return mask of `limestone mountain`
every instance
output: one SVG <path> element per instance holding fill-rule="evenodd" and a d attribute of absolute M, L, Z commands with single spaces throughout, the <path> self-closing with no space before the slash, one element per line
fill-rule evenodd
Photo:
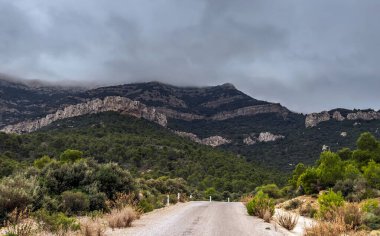
<path fill-rule="evenodd" d="M 378 112 L 370 110 L 354 110 L 336 109 L 328 112 L 316 113 L 306 115 L 290 111 L 280 104 L 257 100 L 243 93 L 230 84 L 207 87 L 178 87 L 157 82 L 128 84 L 86 90 L 79 88 L 68 88 L 49 86 L 37 86 L 6 80 L 0 80 L 0 107 L 1 113 L 0 130 L 10 133 L 32 132 L 59 120 L 108 111 L 114 111 L 136 117 L 140 117 L 158 123 L 178 135 L 199 143 L 232 151 L 248 159 L 272 167 L 286 171 L 291 170 L 299 161 L 310 165 L 317 159 L 322 147 L 337 149 L 344 147 L 353 147 L 360 132 L 369 131 L 377 135 L 380 116 Z"/>

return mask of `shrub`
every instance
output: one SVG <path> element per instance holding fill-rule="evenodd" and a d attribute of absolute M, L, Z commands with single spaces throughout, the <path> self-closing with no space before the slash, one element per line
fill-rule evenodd
<path fill-rule="evenodd" d="M 302 201 L 301 201 L 298 199 L 292 199 L 294 200 L 289 201 L 287 205 L 284 208 L 287 210 L 293 210 L 298 208 L 302 205 Z"/>
<path fill-rule="evenodd" d="M 267 221 L 273 216 L 274 212 L 275 205 L 273 199 L 269 198 L 267 194 L 265 194 L 261 191 L 259 191 L 254 197 L 251 201 L 248 202 L 246 207 L 247 209 L 248 214 L 251 215 L 257 216 Z"/>
<path fill-rule="evenodd" d="M 42 209 L 34 213 L 34 216 L 38 223 L 41 229 L 46 230 L 46 231 L 55 233 L 60 232 L 76 231 L 80 229 L 80 226 L 76 219 L 71 217 L 66 216 L 64 213 L 50 213 L 44 209 Z"/>
<path fill-rule="evenodd" d="M 313 208 L 311 204 L 309 203 L 304 206 L 301 206 L 301 208 L 299 210 L 300 215 L 305 216 L 310 218 L 314 218 L 316 215 L 318 211 L 317 209 Z"/>
<path fill-rule="evenodd" d="M 378 200 L 374 199 L 369 199 L 364 202 L 363 201 L 361 208 L 362 206 L 362 211 L 368 213 L 374 213 L 379 210 L 379 204 Z"/>
<path fill-rule="evenodd" d="M 375 230 L 380 229 L 380 216 L 376 215 L 372 213 L 365 213 L 362 219 L 364 224 L 373 230 Z"/>
<path fill-rule="evenodd" d="M 154 210 L 154 206 L 146 199 L 142 199 L 139 203 L 138 206 L 144 213 L 153 211 Z"/>
<path fill-rule="evenodd" d="M 89 210 L 90 202 L 88 197 L 85 193 L 81 192 L 66 191 L 61 194 L 62 204 L 62 208 L 66 213 L 70 215 L 72 214 L 76 214 L 84 212 Z"/>
<path fill-rule="evenodd" d="M 40 158 L 35 160 L 34 163 L 34 167 L 39 168 L 37 169 L 42 169 L 46 166 L 53 161 L 49 156 L 46 155 Z"/>
<path fill-rule="evenodd" d="M 342 217 L 348 229 L 357 229 L 362 223 L 362 214 L 358 204 L 356 203 L 348 203 L 338 209 L 338 213 L 339 217 Z"/>
<path fill-rule="evenodd" d="M 297 185 L 303 190 L 299 193 L 305 192 L 303 193 L 309 194 L 318 193 L 319 189 L 319 178 L 317 170 L 314 168 L 307 168 L 300 176 L 297 182 Z"/>
<path fill-rule="evenodd" d="M 105 235 L 106 226 L 104 222 L 98 218 L 92 219 L 88 218 L 84 218 L 86 219 L 81 220 L 80 225 L 80 229 L 81 235 L 86 236 L 101 236 Z"/>
<path fill-rule="evenodd" d="M 318 201 L 320 209 L 320 216 L 324 218 L 328 216 L 328 213 L 330 213 L 334 214 L 334 209 L 335 211 L 338 207 L 343 206 L 344 202 L 344 199 L 341 193 L 340 192 L 336 193 L 332 190 L 331 189 L 323 193 L 318 197 Z"/>
<path fill-rule="evenodd" d="M 34 231 L 33 223 L 29 218 L 28 220 L 29 213 L 28 209 L 25 209 L 21 211 L 19 211 L 15 209 L 8 215 L 8 219 L 5 223 L 5 227 L 7 228 L 6 233 L 6 235 L 25 236 L 29 236 L 33 234 L 35 230 Z"/>
<path fill-rule="evenodd" d="M 74 162 L 78 160 L 82 159 L 84 153 L 78 150 L 66 149 L 60 156 L 60 161 L 65 162 Z"/>
<path fill-rule="evenodd" d="M 298 222 L 298 216 L 295 214 L 290 213 L 286 212 L 281 212 L 283 213 L 278 213 L 276 216 L 276 222 L 280 225 L 288 230 L 293 230 L 297 224 Z"/>
<path fill-rule="evenodd" d="M 324 221 L 320 221 L 305 229 L 305 236 L 329 236 L 346 235 L 347 229 L 346 231 L 346 226 L 343 220 L 339 220 L 339 221 L 328 222 Z"/>
<path fill-rule="evenodd" d="M 31 178 L 27 178 L 21 174 L 16 174 L 18 175 L 6 177 L 0 180 L 0 221 L 1 223 L 5 220 L 8 213 L 12 212 L 16 208 L 21 211 L 31 206 L 34 201 L 36 196 L 36 192 L 37 188 L 36 179 L 32 177 Z"/>
<path fill-rule="evenodd" d="M 257 192 L 261 191 L 266 194 L 268 194 L 269 197 L 274 198 L 280 198 L 282 195 L 280 190 L 276 184 L 266 184 L 268 185 L 259 186 L 261 187 L 256 187 L 255 192 Z"/>
<path fill-rule="evenodd" d="M 123 228 L 130 227 L 133 221 L 138 218 L 138 214 L 133 208 L 129 207 L 125 207 L 122 209 L 113 209 L 110 213 L 106 215 L 106 217 L 109 227 L 113 229 L 118 228 Z"/>
<path fill-rule="evenodd" d="M 369 162 L 368 165 L 363 167 L 363 175 L 366 179 L 371 187 L 378 189 L 380 189 L 380 164 L 379 164 L 372 160 L 372 161 Z"/>

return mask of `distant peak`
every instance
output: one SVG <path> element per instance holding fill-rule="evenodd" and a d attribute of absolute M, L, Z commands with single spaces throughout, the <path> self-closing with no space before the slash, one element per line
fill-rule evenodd
<path fill-rule="evenodd" d="M 233 89 L 236 89 L 236 87 L 231 83 L 225 83 L 220 86 L 222 87 Z"/>

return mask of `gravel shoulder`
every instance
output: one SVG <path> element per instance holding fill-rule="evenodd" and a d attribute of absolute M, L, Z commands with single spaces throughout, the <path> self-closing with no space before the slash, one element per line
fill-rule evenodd
<path fill-rule="evenodd" d="M 182 235 L 183 236 L 190 235 L 195 236 L 200 235 L 204 236 L 208 235 L 213 236 L 233 236 L 258 235 L 262 236 L 293 235 L 284 229 L 273 224 L 263 222 L 263 220 L 247 215 L 244 204 L 237 202 L 230 203 L 224 202 L 191 202 L 179 204 L 161 209 L 156 210 L 150 213 L 144 215 L 138 220 L 134 222 L 132 228 L 113 230 L 109 229 L 105 232 L 107 236 L 138 235 L 145 236 L 149 235 L 162 236 Z"/>

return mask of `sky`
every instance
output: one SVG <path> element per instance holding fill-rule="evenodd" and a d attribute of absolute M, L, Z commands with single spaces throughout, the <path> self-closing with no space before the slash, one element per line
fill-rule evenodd
<path fill-rule="evenodd" d="M 23 78 L 68 83 L 81 83 L 89 86 L 123 84 L 123 83 L 157 81 L 180 86 L 211 86 L 229 82 L 254 98 L 280 103 L 297 112 L 316 112 L 337 108 L 367 108 L 380 109 L 380 0 L 320 0 L 316 1 L 296 0 L 105 0 L 0 0 L 0 73 Z"/>

